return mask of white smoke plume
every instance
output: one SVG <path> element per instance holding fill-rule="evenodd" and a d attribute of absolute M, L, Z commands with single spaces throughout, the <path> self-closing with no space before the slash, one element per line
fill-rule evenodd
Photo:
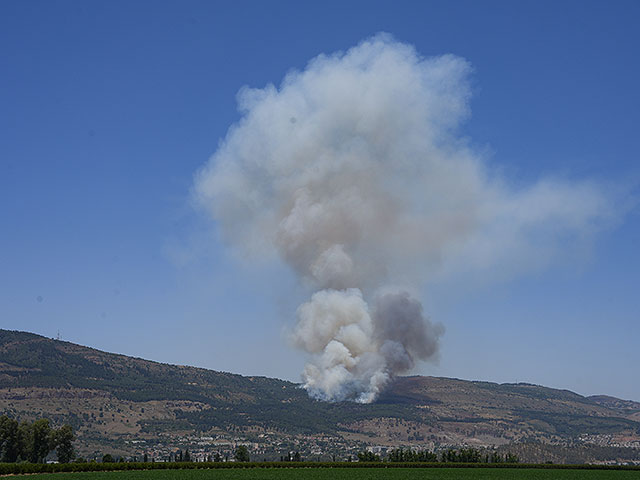
<path fill-rule="evenodd" d="M 290 71 L 279 87 L 242 88 L 237 98 L 243 117 L 230 130 L 209 162 L 197 175 L 194 190 L 198 202 L 210 211 L 228 242 L 257 256 L 277 254 L 296 272 L 302 282 L 316 290 L 310 301 L 298 307 L 297 324 L 291 335 L 294 343 L 311 355 L 303 374 L 304 387 L 318 399 L 371 402 L 392 376 L 411 370 L 418 361 L 436 359 L 443 326 L 429 322 L 418 299 L 394 285 L 418 284 L 446 270 L 489 269 L 523 258 L 536 264 L 562 243 L 587 236 L 611 215 L 609 201 L 596 185 L 546 180 L 519 189 L 509 188 L 504 180 L 490 174 L 483 159 L 458 136 L 457 129 L 468 114 L 470 64 L 455 55 L 422 58 L 413 48 L 381 33 L 344 52 L 316 57 L 302 71 Z"/>
<path fill-rule="evenodd" d="M 298 310 L 298 323 L 292 335 L 296 345 L 316 356 L 316 361 L 307 365 L 304 372 L 305 386 L 314 397 L 331 400 L 353 399 L 365 403 L 372 402 L 393 374 L 410 370 L 417 360 L 427 360 L 434 357 L 438 350 L 438 339 L 443 331 L 442 325 L 433 325 L 423 315 L 422 304 L 405 292 L 389 292 L 376 296 L 374 308 L 371 312 L 359 289 L 334 290 L 330 289 L 315 293 L 310 302 L 303 304 Z"/>

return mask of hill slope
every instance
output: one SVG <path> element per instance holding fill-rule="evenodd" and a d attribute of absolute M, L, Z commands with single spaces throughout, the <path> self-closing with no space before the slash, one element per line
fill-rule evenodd
<path fill-rule="evenodd" d="M 268 456 L 284 448 L 294 448 L 313 454 L 354 451 L 366 445 L 411 445 L 422 448 L 466 444 L 484 446 L 534 440 L 568 444 L 579 442 L 640 447 L 640 404 L 603 396 L 586 397 L 567 391 L 526 384 L 500 384 L 431 377 L 400 377 L 374 404 L 362 405 L 349 402 L 331 403 L 314 401 L 294 383 L 263 377 L 249 377 L 192 367 L 169 365 L 105 352 L 24 332 L 0 330 L 0 411 L 22 419 L 45 416 L 58 423 L 71 423 L 78 433 L 80 451 L 86 455 L 106 451 L 166 453 L 168 444 L 209 443 L 220 449 L 239 441 L 251 442 L 255 451 Z"/>

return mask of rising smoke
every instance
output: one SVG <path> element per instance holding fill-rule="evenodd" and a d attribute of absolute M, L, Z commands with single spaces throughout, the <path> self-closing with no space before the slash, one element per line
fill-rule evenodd
<path fill-rule="evenodd" d="M 237 98 L 243 118 L 233 126 L 207 165 L 197 175 L 194 191 L 198 202 L 208 209 L 219 224 L 226 241 L 257 256 L 277 253 L 315 293 L 297 309 L 297 323 L 290 335 L 294 344 L 311 355 L 302 377 L 309 394 L 320 399 L 371 402 L 394 375 L 409 371 L 419 361 L 436 360 L 443 326 L 426 318 L 420 300 L 399 285 L 416 285 L 442 271 L 460 268 L 492 268 L 521 256 L 538 261 L 563 240 L 584 237 L 609 215 L 609 202 L 593 184 L 544 180 L 522 189 L 508 188 L 505 181 L 490 173 L 484 161 L 460 138 L 457 129 L 468 114 L 470 66 L 464 59 L 450 55 L 423 59 L 413 48 L 386 35 L 376 35 L 344 53 L 317 56 L 303 71 L 289 72 L 278 89 L 273 84 L 261 89 L 242 88 Z"/>

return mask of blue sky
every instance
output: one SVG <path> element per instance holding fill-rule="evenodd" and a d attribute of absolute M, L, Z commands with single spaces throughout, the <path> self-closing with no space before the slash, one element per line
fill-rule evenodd
<path fill-rule="evenodd" d="M 640 400 L 640 295 L 640 215 L 634 201 L 640 179 L 640 97 L 639 2 L 348 2 L 325 2 L 304 6 L 297 2 L 41 2 L 4 1 L 0 7 L 0 327 L 37 332 L 106 350 L 167 362 L 298 380 L 305 356 L 289 347 L 284 338 L 298 304 L 309 296 L 283 264 L 250 265 L 220 241 L 216 227 L 193 208 L 190 196 L 194 173 L 208 160 L 239 115 L 235 95 L 242 86 L 260 87 L 278 83 L 290 69 L 302 69 L 315 55 L 345 50 L 381 30 L 413 46 L 424 56 L 454 53 L 473 65 L 471 115 L 462 132 L 512 184 L 526 184 L 546 176 L 591 180 L 621 189 L 627 207 L 616 224 L 598 234 L 591 249 L 577 254 L 569 249 L 547 269 L 502 280 L 474 278 L 461 287 L 443 283 L 423 291 L 427 314 L 446 325 L 440 364 L 420 366 L 417 373 L 503 382 L 525 381 L 592 394 L 603 393 Z"/>

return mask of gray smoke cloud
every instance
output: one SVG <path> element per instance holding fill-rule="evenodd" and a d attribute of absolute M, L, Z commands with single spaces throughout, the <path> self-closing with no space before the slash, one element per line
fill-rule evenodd
<path fill-rule="evenodd" d="M 611 203 L 595 184 L 544 179 L 521 188 L 510 188 L 505 180 L 490 173 L 484 160 L 460 138 L 457 129 L 468 114 L 470 64 L 455 55 L 424 58 L 411 47 L 381 33 L 344 52 L 316 57 L 301 71 L 291 71 L 277 89 L 273 84 L 261 89 L 242 88 L 237 97 L 242 117 L 230 130 L 213 156 L 195 177 L 194 195 L 220 225 L 225 241 L 260 258 L 276 254 L 288 264 L 303 282 L 317 292 L 297 310 L 297 323 L 290 335 L 293 343 L 311 355 L 303 373 L 304 388 L 317 399 L 371 402 L 393 376 L 409 371 L 420 361 L 437 360 L 442 326 L 427 319 L 419 299 L 398 285 L 417 285 L 449 271 L 533 268 L 562 244 L 587 237 L 611 217 Z"/>
<path fill-rule="evenodd" d="M 298 322 L 291 336 L 295 345 L 314 355 L 315 359 L 304 368 L 305 387 L 313 397 L 328 400 L 341 400 L 350 399 L 365 403 L 371 402 L 394 375 L 412 369 L 417 360 L 427 360 L 435 358 L 438 352 L 438 340 L 444 329 L 440 324 L 433 325 L 424 315 L 421 303 L 405 291 L 387 292 L 376 296 L 373 310 L 365 301 L 359 289 L 352 288 L 343 290 L 326 289 L 315 293 L 310 300 L 298 309 Z"/>

